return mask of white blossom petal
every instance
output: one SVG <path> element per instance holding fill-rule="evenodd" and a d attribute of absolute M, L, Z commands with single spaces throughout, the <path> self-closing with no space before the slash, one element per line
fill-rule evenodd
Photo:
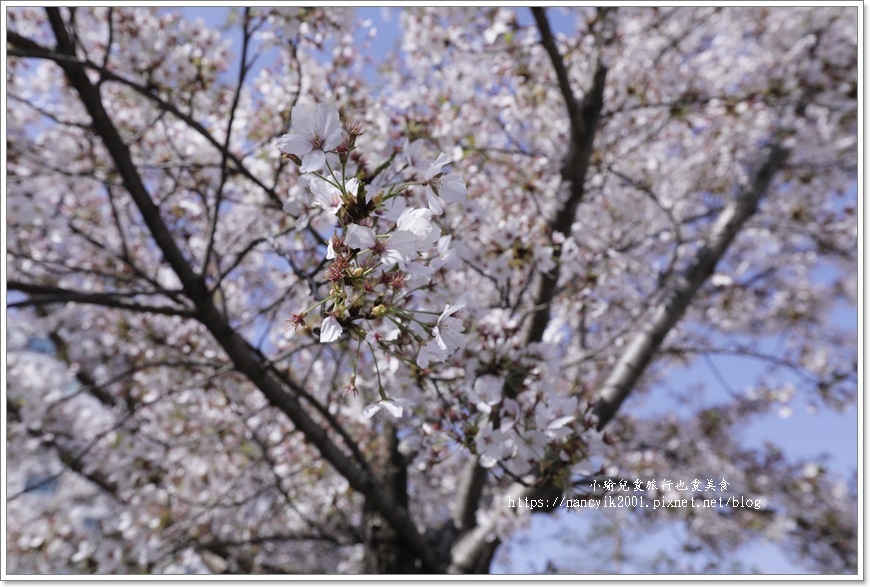
<path fill-rule="evenodd" d="M 311 179 L 310 188 L 315 198 L 314 204 L 335 215 L 343 204 L 341 198 L 341 193 L 338 188 L 325 180 L 318 178 Z"/>
<path fill-rule="evenodd" d="M 441 215 L 443 212 L 443 207 L 447 204 L 434 191 L 431 186 L 427 186 L 427 202 L 430 210 L 433 215 Z"/>
<path fill-rule="evenodd" d="M 360 226 L 355 224 L 348 227 L 345 237 L 345 244 L 351 248 L 359 250 L 372 248 L 375 244 L 376 240 L 376 236 L 374 232 L 371 228 Z"/>
<path fill-rule="evenodd" d="M 449 174 L 441 178 L 438 192 L 439 196 L 449 203 L 464 203 L 467 199 L 467 189 L 465 184 L 459 175 L 455 174 Z"/>
<path fill-rule="evenodd" d="M 437 338 L 429 341 L 422 347 L 418 353 L 417 363 L 418 367 L 424 369 L 428 367 L 430 360 L 444 361 L 449 357 L 447 350 L 438 343 Z"/>
<path fill-rule="evenodd" d="M 444 153 L 440 153 L 434 164 L 427 169 L 424 176 L 427 181 L 430 180 L 440 173 L 443 166 L 451 162 L 450 157 Z"/>
<path fill-rule="evenodd" d="M 403 154 L 404 158 L 411 168 L 420 169 L 422 168 L 420 164 L 422 157 L 422 153 L 424 145 L 424 142 L 421 138 L 409 143 L 406 137 L 404 145 Z"/>
<path fill-rule="evenodd" d="M 341 337 L 343 330 L 337 319 L 330 315 L 329 317 L 325 318 L 321 324 L 320 341 L 322 343 L 328 343 L 337 340 Z"/>
<path fill-rule="evenodd" d="M 373 417 L 382 407 L 380 403 L 376 401 L 376 403 L 366 405 L 363 410 L 362 414 L 364 418 L 369 419 Z"/>
<path fill-rule="evenodd" d="M 547 426 L 548 430 L 556 430 L 575 420 L 575 416 L 564 416 L 554 420 Z"/>
<path fill-rule="evenodd" d="M 397 419 L 401 417 L 405 408 L 414 405 L 414 401 L 409 399 L 401 398 L 383 400 L 367 405 L 363 411 L 364 418 L 370 418 L 379 411 L 384 410 L 392 416 Z"/>
<path fill-rule="evenodd" d="M 485 469 L 491 468 L 496 465 L 498 461 L 494 458 L 488 454 L 481 454 L 479 457 L 479 464 Z"/>
<path fill-rule="evenodd" d="M 341 143 L 342 135 L 339 115 L 335 106 L 328 106 L 320 105 L 315 112 L 314 117 L 314 123 L 315 131 L 322 142 L 322 147 L 324 151 L 332 151 Z"/>
<path fill-rule="evenodd" d="M 325 153 L 320 150 L 311 150 L 302 157 L 302 162 L 299 170 L 303 173 L 308 173 L 318 171 L 324 167 L 326 159 Z"/>
<path fill-rule="evenodd" d="M 421 252 L 430 249 L 437 241 L 440 237 L 441 233 L 439 228 L 431 223 L 432 211 L 425 209 L 420 209 L 408 208 L 401 214 L 396 222 L 397 229 L 412 232 L 415 237 L 415 244 L 416 250 Z"/>
<path fill-rule="evenodd" d="M 304 136 L 297 134 L 285 134 L 275 142 L 275 146 L 282 152 L 286 154 L 292 154 L 301 157 L 308 153 L 311 149 L 310 141 Z"/>
<path fill-rule="evenodd" d="M 403 412 L 403 407 L 396 404 L 388 400 L 380 402 L 382 403 L 382 409 L 387 411 L 391 415 L 396 418 L 400 418 Z"/>
<path fill-rule="evenodd" d="M 382 263 L 387 265 L 398 264 L 401 268 L 406 263 L 412 261 L 416 256 L 416 237 L 412 232 L 404 230 L 398 230 L 392 233 L 385 244 L 385 250 L 382 256 Z"/>
<path fill-rule="evenodd" d="M 422 369 L 426 369 L 428 366 L 430 361 L 429 354 L 428 343 L 420 347 L 416 361 L 417 366 Z"/>

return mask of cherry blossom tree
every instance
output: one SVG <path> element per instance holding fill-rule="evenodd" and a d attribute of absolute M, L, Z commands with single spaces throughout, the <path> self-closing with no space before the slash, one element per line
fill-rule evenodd
<path fill-rule="evenodd" d="M 856 405 L 857 333 L 829 319 L 832 307 L 857 303 L 857 8 L 419 8 L 400 11 L 400 39 L 387 59 L 370 57 L 375 28 L 350 9 L 274 7 L 234 9 L 224 29 L 159 8 L 12 8 L 6 14 L 7 555 L 10 573 L 489 573 L 498 548 L 535 515 L 554 511 L 568 499 L 631 495 L 650 500 L 751 496 L 758 505 L 621 510 L 620 523 L 638 533 L 672 522 L 689 529 L 685 551 L 724 561 L 740 545 L 770 542 L 816 573 L 858 572 L 857 484 L 777 446 L 749 447 L 741 442 L 740 427 L 800 402 L 828 411 Z M 726 356 L 750 358 L 765 369 L 752 385 L 674 399 L 662 384 L 679 367 Z M 641 409 L 638 397 L 667 409 L 665 418 Z M 589 569 L 619 570 L 599 558 Z"/>

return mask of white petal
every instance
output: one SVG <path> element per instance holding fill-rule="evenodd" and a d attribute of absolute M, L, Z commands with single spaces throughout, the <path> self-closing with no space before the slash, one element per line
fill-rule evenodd
<path fill-rule="evenodd" d="M 330 316 L 323 320 L 321 325 L 320 342 L 323 343 L 328 343 L 337 340 L 341 337 L 343 330 L 335 317 Z"/>
<path fill-rule="evenodd" d="M 412 168 L 421 169 L 420 162 L 422 158 L 422 153 L 424 144 L 422 139 L 418 139 L 409 144 L 409 143 L 406 137 L 404 145 L 404 158 Z"/>
<path fill-rule="evenodd" d="M 404 230 L 396 230 L 389 238 L 386 243 L 386 249 L 382 256 L 382 262 L 387 265 L 398 263 L 400 266 L 416 257 L 416 238 L 412 232 Z"/>
<path fill-rule="evenodd" d="M 428 267 L 416 262 L 410 262 L 405 266 L 405 271 L 414 278 L 423 279 L 429 279 L 434 272 L 434 269 Z"/>
<path fill-rule="evenodd" d="M 276 141 L 275 146 L 284 153 L 292 154 L 301 157 L 308 153 L 312 149 L 310 142 L 305 136 L 295 133 L 286 134 Z"/>
<path fill-rule="evenodd" d="M 406 230 L 411 232 L 418 236 L 423 236 L 427 235 L 431 232 L 432 226 L 430 221 L 432 216 L 429 210 L 424 209 L 406 208 L 395 222 L 399 230 Z"/>
<path fill-rule="evenodd" d="M 353 249 L 366 249 L 371 248 L 375 245 L 376 236 L 374 232 L 371 228 L 361 226 L 354 224 L 348 228 L 345 238 L 345 244 Z"/>
<path fill-rule="evenodd" d="M 428 345 L 425 345 L 420 348 L 416 362 L 418 366 L 422 369 L 426 369 L 429 364 L 429 354 Z"/>
<path fill-rule="evenodd" d="M 310 106 L 301 104 L 293 107 L 291 115 L 291 128 L 298 134 L 308 136 L 313 129 L 314 120 L 313 122 L 314 109 Z"/>
<path fill-rule="evenodd" d="M 317 108 L 314 118 L 315 127 L 323 140 L 323 150 L 328 151 L 334 150 L 342 140 L 340 121 L 339 115 L 337 109 L 333 106 L 326 107 L 322 105 Z"/>
<path fill-rule="evenodd" d="M 389 413 L 396 418 L 400 418 L 403 412 L 403 407 L 399 405 L 395 402 L 390 400 L 382 400 L 381 407 Z"/>
<path fill-rule="evenodd" d="M 430 360 L 443 361 L 449 356 L 447 350 L 439 345 L 439 341 L 436 336 L 436 339 L 430 340 L 422 347 L 418 356 L 418 366 L 425 369 L 425 366 L 420 365 L 421 359 L 421 355 L 424 359 L 425 365 L 428 366 Z"/>
<path fill-rule="evenodd" d="M 443 213 L 443 209 L 445 202 L 432 190 L 431 186 L 427 186 L 427 200 L 429 208 L 433 215 L 440 215 Z"/>
<path fill-rule="evenodd" d="M 451 354 L 457 350 L 465 347 L 466 343 L 463 324 L 458 318 L 448 317 L 440 321 L 433 331 L 435 335 L 435 339 L 440 348 L 444 350 L 446 354 Z"/>
<path fill-rule="evenodd" d="M 464 295 L 459 298 L 455 304 L 449 305 L 451 304 L 445 305 L 445 309 L 442 313 L 439 321 L 451 315 L 467 306 L 467 299 Z"/>
<path fill-rule="evenodd" d="M 436 161 L 433 165 L 428 168 L 425 174 L 425 179 L 429 180 L 440 173 L 443 166 L 451 162 L 450 157 L 444 153 L 440 153 Z"/>
<path fill-rule="evenodd" d="M 303 173 L 306 173 L 318 171 L 324 167 L 326 158 L 324 152 L 320 150 L 312 150 L 304 155 L 302 159 L 302 164 L 299 170 Z"/>
<path fill-rule="evenodd" d="M 374 414 L 383 409 L 396 418 L 400 418 L 403 412 L 405 407 L 409 407 L 413 406 L 415 402 L 413 400 L 402 398 L 394 399 L 381 400 L 365 407 L 363 413 L 364 417 L 369 418 Z"/>
<path fill-rule="evenodd" d="M 337 188 L 324 180 L 319 178 L 314 178 L 310 184 L 310 188 L 315 197 L 314 203 L 330 213 L 336 213 L 341 206 L 341 201 L 340 194 Z"/>
<path fill-rule="evenodd" d="M 437 247 L 438 255 L 444 255 L 449 252 L 450 246 L 452 239 L 452 235 L 447 235 L 440 237 Z"/>
<path fill-rule="evenodd" d="M 345 192 L 352 197 L 356 195 L 360 184 L 359 180 L 355 178 L 352 178 L 346 181 L 345 188 Z"/>
<path fill-rule="evenodd" d="M 548 430 L 555 430 L 561 428 L 570 422 L 574 421 L 575 417 L 573 416 L 565 416 L 556 419 L 547 426 Z"/>
<path fill-rule="evenodd" d="M 479 462 L 481 466 L 486 469 L 491 468 L 497 463 L 497 460 L 491 456 L 487 454 L 481 454 L 479 458 Z"/>
<path fill-rule="evenodd" d="M 427 250 L 433 246 L 441 235 L 440 228 L 431 223 L 432 213 L 429 209 L 418 209 L 408 208 L 399 217 L 397 221 L 397 229 L 412 232 L 415 237 L 415 246 L 418 252 Z"/>
<path fill-rule="evenodd" d="M 439 192 L 444 201 L 449 203 L 458 202 L 465 202 L 467 199 L 467 189 L 461 178 L 455 174 L 449 174 L 441 179 L 441 186 Z"/>
<path fill-rule="evenodd" d="M 379 401 L 368 405 L 364 407 L 362 416 L 369 419 L 381 409 L 382 405 Z"/>

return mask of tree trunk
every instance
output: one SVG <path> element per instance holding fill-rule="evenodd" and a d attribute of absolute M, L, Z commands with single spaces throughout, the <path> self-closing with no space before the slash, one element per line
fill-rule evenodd
<path fill-rule="evenodd" d="M 363 513 L 365 548 L 364 572 L 368 574 L 404 574 L 421 572 L 417 558 L 407 544 L 397 533 L 391 524 L 366 500 Z M 407 461 L 398 449 L 399 442 L 395 427 L 389 423 L 384 430 L 387 441 L 387 458 L 382 471 L 379 476 L 381 485 L 384 491 L 393 501 L 395 507 L 407 511 L 408 505 L 407 482 Z"/>

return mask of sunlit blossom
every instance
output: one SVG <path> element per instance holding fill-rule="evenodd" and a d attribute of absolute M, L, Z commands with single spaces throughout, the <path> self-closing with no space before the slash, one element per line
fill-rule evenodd
<path fill-rule="evenodd" d="M 453 314 L 466 307 L 468 301 L 463 297 L 455 304 L 448 304 L 438 319 L 433 330 L 433 338 L 418 351 L 417 364 L 420 368 L 427 368 L 431 359 L 443 361 L 458 350 L 465 347 L 466 342 L 463 323 L 457 318 L 453 317 Z"/>
<path fill-rule="evenodd" d="M 442 168 L 452 161 L 446 154 L 440 153 L 434 164 L 426 170 L 424 175 L 427 187 L 427 197 L 429 208 L 433 214 L 439 215 L 443 213 L 444 206 L 448 203 L 464 203 L 467 198 L 467 189 L 463 180 L 456 174 L 443 175 Z"/>
<path fill-rule="evenodd" d="M 301 158 L 302 163 L 300 169 L 304 173 L 319 171 L 325 166 L 326 160 L 325 152 L 334 150 L 343 139 L 338 112 L 334 106 L 327 106 L 322 104 L 313 108 L 306 105 L 298 105 L 293 108 L 291 119 L 291 132 L 283 136 L 275 143 L 276 147 L 284 153 L 291 154 Z"/>
<path fill-rule="evenodd" d="M 393 399 L 383 399 L 368 405 L 363 410 L 363 417 L 367 418 L 371 418 L 378 412 L 383 410 L 391 416 L 397 419 L 401 417 L 405 408 L 413 406 L 415 402 L 409 399 L 399 398 Z"/>
<path fill-rule="evenodd" d="M 329 316 L 322 321 L 320 332 L 320 343 L 329 343 L 339 339 L 343 333 L 343 329 L 337 319 L 333 316 Z"/>

